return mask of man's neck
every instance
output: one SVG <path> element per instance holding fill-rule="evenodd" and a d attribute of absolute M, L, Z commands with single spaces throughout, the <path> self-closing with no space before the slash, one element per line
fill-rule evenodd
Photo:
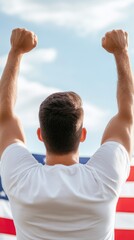
<path fill-rule="evenodd" d="M 79 153 L 77 152 L 73 153 L 71 153 L 63 155 L 57 155 L 49 153 L 46 153 L 46 164 L 49 165 L 53 165 L 60 164 L 68 166 L 79 163 Z"/>

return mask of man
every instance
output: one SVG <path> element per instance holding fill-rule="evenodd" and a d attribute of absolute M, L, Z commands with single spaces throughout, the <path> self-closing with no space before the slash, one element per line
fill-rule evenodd
<path fill-rule="evenodd" d="M 46 149 L 46 165 L 42 165 L 38 164 L 26 147 L 24 134 L 19 119 L 14 113 L 14 107 L 16 99 L 17 85 L 17 79 L 20 62 L 23 54 L 30 51 L 36 46 L 37 38 L 33 33 L 23 29 L 16 29 L 12 32 L 11 39 L 11 48 L 5 68 L 0 83 L 0 143 L 1 165 L 1 173 L 3 186 L 9 198 L 17 232 L 17 240 L 35 240 L 39 239 L 46 240 L 51 239 L 74 240 L 78 239 L 85 240 L 110 240 L 114 239 L 114 222 L 116 205 L 122 185 L 128 177 L 132 152 L 132 134 L 134 118 L 134 83 L 129 60 L 128 51 L 128 44 L 127 33 L 121 30 L 115 30 L 108 32 L 102 40 L 102 45 L 106 50 L 114 55 L 116 61 L 118 76 L 117 96 L 118 108 L 118 113 L 111 120 L 106 129 L 102 138 L 102 145 L 98 150 L 85 165 L 79 164 L 79 143 L 84 141 L 86 137 L 86 130 L 83 126 L 83 112 L 81 99 L 78 95 L 72 92 L 67 92 L 57 93 L 50 96 L 40 105 L 39 115 L 40 127 L 37 131 L 39 139 L 44 142 Z"/>

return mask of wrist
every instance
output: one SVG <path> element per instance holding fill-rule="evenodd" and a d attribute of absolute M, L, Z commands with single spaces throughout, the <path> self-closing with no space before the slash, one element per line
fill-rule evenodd
<path fill-rule="evenodd" d="M 117 50 L 112 54 L 114 54 L 115 58 L 118 57 L 128 56 L 128 49 L 119 49 L 121 50 Z"/>
<path fill-rule="evenodd" d="M 17 57 L 21 58 L 23 55 L 23 53 L 19 50 L 12 48 L 11 47 L 9 54 L 10 56 Z"/>

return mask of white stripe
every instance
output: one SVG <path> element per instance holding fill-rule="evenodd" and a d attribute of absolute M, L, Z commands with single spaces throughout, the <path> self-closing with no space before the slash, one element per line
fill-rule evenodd
<path fill-rule="evenodd" d="M 134 155 L 132 158 L 131 165 L 134 166 Z"/>
<path fill-rule="evenodd" d="M 134 182 L 127 182 L 123 185 L 120 195 L 120 197 L 127 197 L 134 198 Z"/>
<path fill-rule="evenodd" d="M 0 217 L 12 219 L 12 215 L 9 201 L 8 201 L 1 199 L 0 200 Z"/>
<path fill-rule="evenodd" d="M 115 229 L 121 229 L 134 230 L 134 213 L 116 213 L 115 224 Z"/>
<path fill-rule="evenodd" d="M 134 166 L 134 159 L 131 163 L 131 166 Z"/>
<path fill-rule="evenodd" d="M 8 235 L 4 234 L 0 234 L 0 240 L 17 240 L 16 236 Z"/>

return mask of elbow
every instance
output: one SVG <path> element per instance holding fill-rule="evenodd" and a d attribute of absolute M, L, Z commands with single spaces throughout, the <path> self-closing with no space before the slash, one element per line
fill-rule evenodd
<path fill-rule="evenodd" d="M 118 115 L 120 116 L 123 121 L 127 122 L 131 125 L 134 125 L 134 110 L 130 111 L 119 111 Z"/>
<path fill-rule="evenodd" d="M 118 106 L 119 112 L 118 111 L 119 116 L 123 119 L 122 120 L 126 121 L 131 124 L 134 124 L 134 98 L 132 95 L 131 98 L 127 98 L 129 97 L 127 95 L 125 99 L 121 99 L 124 101 L 119 101 L 119 98 L 118 101 Z"/>
<path fill-rule="evenodd" d="M 14 115 L 12 111 L 8 111 L 5 109 L 6 110 L 1 110 L 0 113 L 0 123 L 4 122 L 14 117 Z"/>

